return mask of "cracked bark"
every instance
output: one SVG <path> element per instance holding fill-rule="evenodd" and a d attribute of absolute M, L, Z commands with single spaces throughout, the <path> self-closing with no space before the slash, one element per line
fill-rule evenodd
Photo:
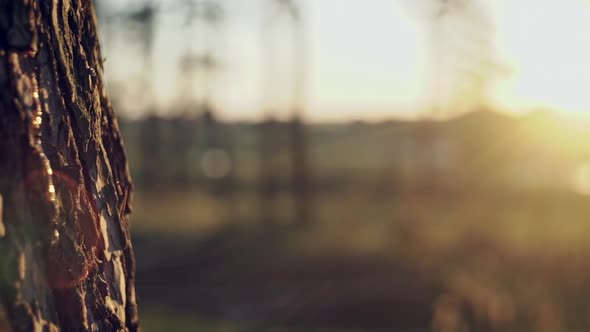
<path fill-rule="evenodd" d="M 134 280 L 134 258 L 128 228 L 127 216 L 131 209 L 131 184 L 125 154 L 116 119 L 104 87 L 102 76 L 102 60 L 96 32 L 96 18 L 92 1 L 72 0 L 0 0 L 0 300 L 13 331 L 137 331 L 138 325 Z"/>

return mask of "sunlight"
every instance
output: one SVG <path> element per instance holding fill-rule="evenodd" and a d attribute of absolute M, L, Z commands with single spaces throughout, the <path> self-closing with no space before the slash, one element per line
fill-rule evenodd
<path fill-rule="evenodd" d="M 578 193 L 585 195 L 590 195 L 590 162 L 584 164 L 575 171 L 573 177 L 572 181 L 573 189 Z"/>
<path fill-rule="evenodd" d="M 590 57 L 590 37 L 586 32 L 590 27 L 590 4 L 582 0 L 575 0 L 554 2 L 526 0 L 524 1 L 499 1 L 494 6 L 497 24 L 497 42 L 500 53 L 512 69 L 512 77 L 498 84 L 495 93 L 495 98 L 502 108 L 517 112 L 539 107 L 547 107 L 562 112 L 580 116 L 590 109 L 590 100 L 584 90 L 590 83 L 590 68 L 587 64 Z"/>
<path fill-rule="evenodd" d="M 308 120 L 315 121 L 361 118 L 374 120 L 395 117 L 416 117 L 431 108 L 432 87 L 431 18 L 425 9 L 431 0 L 419 2 L 378 0 L 366 2 L 357 0 L 335 1 L 320 1 L 302 0 L 307 14 L 306 25 L 308 49 L 308 67 L 306 94 Z M 582 0 L 554 1 L 477 0 L 488 15 L 493 28 L 491 58 L 501 73 L 494 73 L 486 98 L 494 108 L 513 113 L 522 113 L 538 108 L 547 108 L 578 116 L 586 115 L 590 107 L 590 99 L 586 97 L 585 88 L 590 85 L 590 67 L 586 64 L 590 56 L 590 35 L 584 32 L 590 30 L 590 2 Z M 227 14 L 229 23 L 224 27 L 221 53 L 226 71 L 220 71 L 212 94 L 223 118 L 253 119 L 262 115 L 261 87 L 262 76 L 267 74 L 262 67 L 260 44 L 262 0 L 247 2 L 235 2 Z M 178 14 L 163 15 L 154 43 L 154 70 L 156 93 L 154 100 L 159 109 L 168 107 L 176 101 L 177 93 L 175 62 L 183 51 L 182 33 L 178 33 Z M 116 82 L 141 78 L 141 66 L 134 52 L 124 52 L 108 64 L 118 64 L 108 73 Z M 473 67 L 470 62 L 479 61 L 466 52 L 445 56 L 455 59 L 443 80 L 451 85 L 460 78 L 454 67 Z M 467 102 L 481 94 L 475 83 L 468 80 L 452 93 L 446 87 L 437 93 Z M 121 99 L 130 113 L 141 113 L 145 105 L 134 90 L 128 89 Z M 281 79 L 291 64 L 287 61 L 274 69 L 277 88 L 288 87 Z M 472 27 L 462 27 L 453 38 L 478 38 Z M 239 88 L 225 89 L 236 82 L 241 82 Z M 470 19 L 461 16 L 458 21 Z"/>

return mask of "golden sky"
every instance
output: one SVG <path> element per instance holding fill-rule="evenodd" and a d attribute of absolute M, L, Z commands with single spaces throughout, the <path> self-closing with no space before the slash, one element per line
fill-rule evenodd
<path fill-rule="evenodd" d="M 435 104 L 445 109 L 445 114 L 474 107 L 481 100 L 506 112 L 521 112 L 543 108 L 581 116 L 590 113 L 590 33 L 590 0 L 472 0 L 472 4 L 437 19 L 433 0 L 301 0 L 306 36 L 305 106 L 307 119 L 315 121 L 425 116 Z M 292 89 L 294 61 L 289 57 L 288 28 L 271 7 L 262 5 L 270 0 L 227 1 L 226 22 L 214 31 L 215 42 L 210 43 L 223 63 L 223 69 L 214 75 L 213 99 L 224 118 L 251 119 L 259 117 L 265 108 L 272 108 L 277 114 L 286 115 Z M 154 87 L 157 92 L 142 100 L 164 110 L 177 99 L 179 89 L 177 63 L 179 57 L 188 47 L 198 53 L 203 44 L 203 32 L 196 34 L 181 26 L 178 14 L 167 14 L 160 17 L 155 43 L 154 64 Z M 108 78 L 123 81 L 123 86 L 131 86 L 127 81 L 141 73 L 141 62 L 132 60 L 134 55 L 123 42 L 114 40 L 106 45 Z M 122 100 L 129 115 L 139 115 L 147 107 L 134 97 Z M 202 73 L 194 75 L 196 90 L 202 85 Z M 276 55 L 271 62 L 266 52 L 270 50 Z M 137 92 L 128 92 L 128 96 L 137 96 Z"/>

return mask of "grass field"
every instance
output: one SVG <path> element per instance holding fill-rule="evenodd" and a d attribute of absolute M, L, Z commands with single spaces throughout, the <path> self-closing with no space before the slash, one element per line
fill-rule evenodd
<path fill-rule="evenodd" d="M 334 319 L 335 311 L 354 318 L 347 325 L 369 331 L 391 327 L 429 329 L 435 320 L 442 324 L 461 324 L 454 321 L 486 321 L 495 328 L 507 331 L 575 331 L 590 326 L 587 298 L 590 294 L 590 245 L 587 240 L 590 236 L 588 197 L 566 192 L 394 193 L 389 197 L 365 189 L 353 188 L 349 191 L 316 193 L 316 223 L 304 230 L 292 229 L 285 220 L 269 235 L 260 235 L 255 208 L 257 201 L 254 193 L 244 193 L 232 199 L 240 205 L 237 209 L 228 209 L 225 202 L 203 192 L 141 193 L 137 195 L 138 212 L 135 216 L 133 228 L 138 237 L 160 238 L 162 244 L 154 248 L 142 246 L 154 240 L 141 241 L 137 244 L 140 293 L 148 308 L 156 304 L 178 309 L 176 316 L 168 316 L 165 310 L 147 310 L 146 323 L 157 329 L 158 320 L 171 319 L 179 324 L 203 324 L 194 317 L 209 317 L 211 328 L 216 331 L 248 330 L 233 320 L 256 319 L 270 326 L 291 326 L 305 323 L 307 328 L 317 326 L 346 328 L 346 320 Z M 162 274 L 169 270 L 185 276 L 171 285 L 163 284 Z M 143 270 L 142 258 L 153 257 L 153 250 L 163 257 Z M 415 313 L 417 320 L 400 326 L 406 310 Z M 298 294 L 297 289 L 316 293 L 327 292 L 319 299 Z M 238 211 L 238 217 L 228 218 L 228 210 Z M 269 305 L 278 301 L 287 301 L 284 307 Z M 176 295 L 163 301 L 167 291 Z M 270 290 L 264 287 L 273 282 L 278 283 Z M 259 301 L 258 294 L 266 294 L 267 299 Z M 412 288 L 410 280 L 422 280 Z M 421 315 L 432 315 L 421 323 Z M 207 310 L 208 305 L 217 306 L 217 310 Z M 241 307 L 257 309 L 251 312 Z M 366 313 L 360 308 L 372 308 Z"/>

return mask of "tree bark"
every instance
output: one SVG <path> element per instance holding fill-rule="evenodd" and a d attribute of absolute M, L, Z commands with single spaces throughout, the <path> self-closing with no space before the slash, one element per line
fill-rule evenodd
<path fill-rule="evenodd" d="M 103 65 L 97 36 L 96 19 L 93 2 L 84 0 L 0 0 L 0 298 L 13 331 L 137 331 L 138 325 L 134 280 L 134 258 L 129 233 L 127 216 L 131 209 L 131 184 L 125 154 L 116 119 L 105 90 L 102 77 Z"/>

